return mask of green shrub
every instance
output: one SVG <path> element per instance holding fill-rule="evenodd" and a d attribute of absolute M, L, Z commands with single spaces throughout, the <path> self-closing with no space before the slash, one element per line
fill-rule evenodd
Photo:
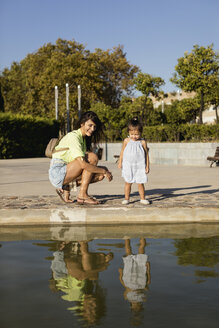
<path fill-rule="evenodd" d="M 211 125 L 189 124 L 183 124 L 181 125 L 170 125 L 148 126 L 143 128 L 143 136 L 147 141 L 152 142 L 178 142 L 182 141 L 187 142 L 214 142 L 219 140 L 219 124 Z"/>
<path fill-rule="evenodd" d="M 0 113 L 0 158 L 4 159 L 15 158 L 36 157 L 40 157 L 44 156 L 45 148 L 49 140 L 53 137 L 57 137 L 59 132 L 59 123 L 55 120 L 48 119 L 44 119 L 39 117 L 35 117 L 16 114 L 6 113 Z"/>

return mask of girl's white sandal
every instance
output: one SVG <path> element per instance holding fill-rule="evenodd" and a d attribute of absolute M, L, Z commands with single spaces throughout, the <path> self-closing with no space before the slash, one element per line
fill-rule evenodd
<path fill-rule="evenodd" d="M 151 203 L 146 199 L 142 199 L 144 200 L 140 200 L 140 203 L 145 205 L 149 205 Z"/>

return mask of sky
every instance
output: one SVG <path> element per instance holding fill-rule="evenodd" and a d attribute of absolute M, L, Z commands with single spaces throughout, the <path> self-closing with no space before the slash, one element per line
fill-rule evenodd
<path fill-rule="evenodd" d="M 219 0 L 131 0 L 25 0 L 0 0 L 0 71 L 10 67 L 13 62 L 19 62 L 26 57 L 28 53 L 34 52 L 47 43 L 55 43 L 58 38 L 66 40 L 74 40 L 85 45 L 86 49 L 93 51 L 97 48 L 105 49 L 111 49 L 115 46 L 123 45 L 126 57 L 130 64 L 137 65 L 142 72 L 163 78 L 166 84 L 162 89 L 166 92 L 176 91 L 177 87 L 168 81 L 173 75 L 178 58 L 183 57 L 185 51 L 191 52 L 195 44 L 205 47 L 213 43 L 213 50 L 219 50 Z"/>

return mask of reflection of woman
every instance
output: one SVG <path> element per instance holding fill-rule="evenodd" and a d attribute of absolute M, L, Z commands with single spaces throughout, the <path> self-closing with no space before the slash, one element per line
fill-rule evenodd
<path fill-rule="evenodd" d="M 79 242 L 76 252 L 73 251 L 72 243 L 71 242 L 67 244 L 62 243 L 60 249 L 54 253 L 54 260 L 52 261 L 51 268 L 53 272 L 53 280 L 50 281 L 50 287 L 55 284 L 55 289 L 63 292 L 65 294 L 61 297 L 67 301 L 76 303 L 67 309 L 83 317 L 88 323 L 93 324 L 98 321 L 99 318 L 105 314 L 105 296 L 102 288 L 98 283 L 98 278 L 99 272 L 106 270 L 110 260 L 114 257 L 112 253 L 105 254 L 89 252 L 87 242 Z"/>
<path fill-rule="evenodd" d="M 63 137 L 56 148 L 54 153 L 53 153 L 49 171 L 49 178 L 52 185 L 56 187 L 56 191 L 60 197 L 65 202 L 73 202 L 70 199 L 70 192 L 69 183 L 76 181 L 79 186 L 80 184 L 80 190 L 76 201 L 80 204 L 91 204 L 95 205 L 100 203 L 96 199 L 88 195 L 88 190 L 89 184 L 103 180 L 105 176 L 110 182 L 112 179 L 112 175 L 106 167 L 97 167 L 98 159 L 97 155 L 90 151 L 91 147 L 91 143 L 99 143 L 102 131 L 102 124 L 97 115 L 91 111 L 87 112 L 83 113 L 78 123 L 78 130 L 74 130 Z"/>
<path fill-rule="evenodd" d="M 148 261 L 148 257 L 145 253 L 146 242 L 144 238 L 140 238 L 140 244 L 138 254 L 132 255 L 130 240 L 126 238 L 125 242 L 126 256 L 123 257 L 124 268 L 119 268 L 119 277 L 121 284 L 125 287 L 124 295 L 124 299 L 129 301 L 131 306 L 132 310 L 135 314 L 141 312 L 143 308 L 142 303 L 146 301 L 146 292 L 150 283 L 150 264 Z"/>

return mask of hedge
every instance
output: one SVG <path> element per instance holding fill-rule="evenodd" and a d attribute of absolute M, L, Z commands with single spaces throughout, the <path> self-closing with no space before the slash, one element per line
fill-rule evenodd
<path fill-rule="evenodd" d="M 7 113 L 0 113 L 0 159 L 41 157 L 44 156 L 45 149 L 48 142 L 52 137 L 57 137 L 59 134 L 60 125 L 58 121 L 44 118 Z M 145 126 L 143 129 L 143 136 L 147 141 L 152 142 L 215 142 L 219 141 L 219 124 L 210 125 L 190 124 L 186 124 L 182 125 L 171 125 Z M 120 132 L 125 135 L 127 135 L 127 128 Z"/>
<path fill-rule="evenodd" d="M 203 125 L 197 124 L 186 124 L 182 125 L 168 125 L 152 126 L 148 126 L 143 128 L 143 136 L 147 141 L 152 142 L 180 142 L 178 141 L 185 142 L 215 142 L 219 141 L 219 124 L 209 125 L 201 124 Z"/>
<path fill-rule="evenodd" d="M 44 156 L 45 148 L 49 140 L 53 137 L 57 137 L 59 133 L 59 124 L 56 120 L 46 119 L 42 118 L 16 114 L 6 113 L 0 113 L 0 158 L 2 159 L 36 157 L 40 157 Z"/>

